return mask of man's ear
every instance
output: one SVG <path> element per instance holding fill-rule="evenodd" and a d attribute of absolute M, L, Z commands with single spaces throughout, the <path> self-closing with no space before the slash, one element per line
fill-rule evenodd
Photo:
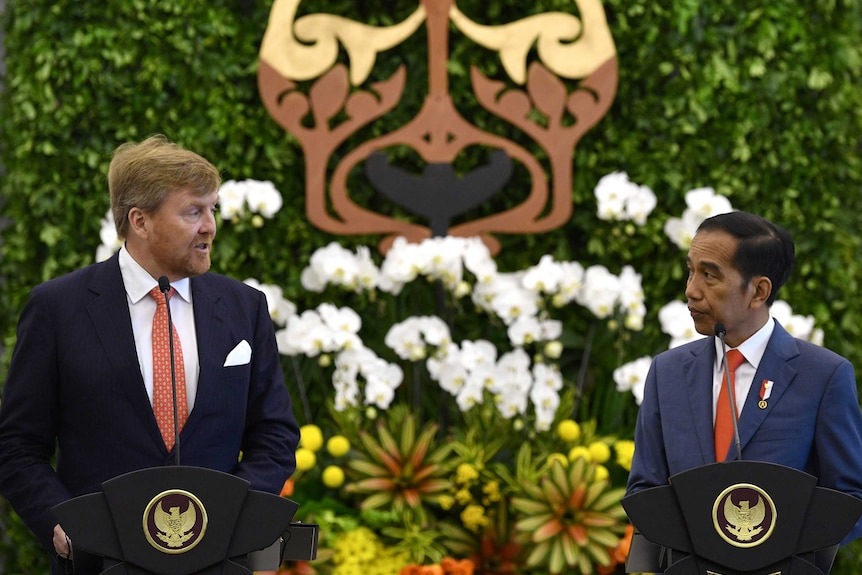
<path fill-rule="evenodd" d="M 133 207 L 128 213 L 129 231 L 128 235 L 132 235 L 145 238 L 148 230 L 148 219 L 147 214 L 137 207 Z"/>
<path fill-rule="evenodd" d="M 751 305 L 754 308 L 764 306 L 766 306 L 772 291 L 772 284 L 770 279 L 766 276 L 757 276 L 750 281 L 754 289 Z"/>

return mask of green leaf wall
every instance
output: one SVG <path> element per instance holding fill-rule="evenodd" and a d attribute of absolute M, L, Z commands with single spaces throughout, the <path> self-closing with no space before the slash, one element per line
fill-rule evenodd
<path fill-rule="evenodd" d="M 630 263 L 642 274 L 650 311 L 644 332 L 594 352 L 595 377 L 607 379 L 614 365 L 665 349 L 668 339 L 658 330 L 657 311 L 667 301 L 681 297 L 684 284 L 684 256 L 662 233 L 663 217 L 681 215 L 686 190 L 709 185 L 730 198 L 735 208 L 757 212 L 787 227 L 796 237 L 799 265 L 781 295 L 798 314 L 813 315 L 825 334 L 825 344 L 862 366 L 862 310 L 857 297 L 862 276 L 859 229 L 862 200 L 862 3 L 858 0 L 785 1 L 689 0 L 661 2 L 612 0 L 604 3 L 618 52 L 620 85 L 610 113 L 581 141 L 574 156 L 573 217 L 565 227 L 543 235 L 502 237 L 501 269 L 516 270 L 532 265 L 546 252 L 588 265 L 601 262 L 615 272 Z M 297 278 L 312 251 L 335 239 L 349 246 L 377 243 L 379 237 L 333 237 L 309 225 L 304 213 L 303 162 L 298 144 L 267 115 L 256 92 L 257 53 L 272 3 L 252 0 L 119 0 L 6 0 L 4 19 L 6 66 L 0 113 L 0 207 L 10 223 L 0 236 L 0 330 L 8 351 L 13 343 L 16 318 L 33 285 L 94 261 L 100 220 L 108 208 L 106 173 L 112 150 L 121 143 L 159 132 L 213 160 L 227 179 L 271 179 L 286 199 L 284 209 L 262 229 L 221 227 L 213 268 L 234 277 L 279 284 L 300 307 L 307 300 Z M 660 202 L 646 228 L 636 230 L 596 219 L 593 188 L 600 177 L 614 170 L 626 170 L 633 181 L 653 188 Z M 414 116 L 423 98 L 424 41 L 422 34 L 380 56 L 373 80 L 387 77 L 403 61 L 416 75 L 412 91 L 395 111 L 359 137 L 392 129 Z M 418 0 L 305 0 L 300 13 L 330 12 L 379 26 L 399 21 L 414 9 Z M 489 76 L 500 72 L 493 56 L 452 39 L 451 89 L 465 116 L 493 126 L 470 93 L 468 66 L 476 64 Z M 572 1 L 459 0 L 458 7 L 477 22 L 500 23 L 556 9 L 572 12 Z M 39 554 L 21 547 L 20 523 L 1 514 L 0 571 L 7 573 L 41 572 Z M 839 555 L 838 572 L 855 573 L 853 546 Z M 632 406 L 623 424 L 631 424 Z"/>

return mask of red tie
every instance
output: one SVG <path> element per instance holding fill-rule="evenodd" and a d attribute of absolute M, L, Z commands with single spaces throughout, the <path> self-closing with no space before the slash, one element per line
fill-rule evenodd
<path fill-rule="evenodd" d="M 153 321 L 152 340 L 153 362 L 153 404 L 154 414 L 166 446 L 170 452 L 175 443 L 173 412 L 173 398 L 171 377 L 170 343 L 168 331 L 168 314 L 166 298 L 157 285 L 148 294 L 155 299 L 157 306 Z M 178 408 L 178 430 L 182 430 L 188 414 L 184 364 L 180 341 L 175 328 L 173 328 L 173 336 Z M 169 298 L 176 292 L 172 287 L 167 297 Z"/>
<path fill-rule="evenodd" d="M 722 383 L 716 407 L 716 415 L 714 433 L 714 439 L 716 462 L 725 461 L 734 433 L 734 423 L 735 416 L 732 416 L 729 401 L 727 380 L 723 377 Z M 735 399 L 735 370 L 746 360 L 740 351 L 732 348 L 727 354 L 727 366 L 730 378 L 730 387 L 733 391 Z"/>

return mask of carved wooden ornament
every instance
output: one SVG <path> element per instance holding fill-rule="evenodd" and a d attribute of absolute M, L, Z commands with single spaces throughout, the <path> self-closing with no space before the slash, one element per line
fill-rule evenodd
<path fill-rule="evenodd" d="M 259 91 L 269 114 L 301 143 L 304 155 L 307 216 L 316 227 L 334 234 L 385 234 L 380 247 L 384 252 L 399 234 L 414 242 L 435 235 L 481 236 L 493 254 L 500 250 L 494 233 L 533 234 L 559 228 L 571 217 L 572 156 L 579 139 L 605 115 L 615 97 L 618 75 L 615 48 L 600 0 L 572 0 L 580 16 L 563 12 L 542 13 L 501 25 L 477 24 L 457 9 L 456 0 L 421 0 L 415 11 L 397 25 L 376 27 L 331 14 L 311 14 L 295 18 L 301 0 L 275 0 L 260 50 Z M 378 53 L 394 49 L 424 25 L 428 33 L 428 93 L 418 114 L 405 125 L 350 149 L 333 168 L 329 164 L 334 151 L 356 132 L 383 116 L 400 102 L 407 83 L 407 71 L 403 65 L 388 79 L 362 87 L 373 71 Z M 450 26 L 481 47 L 496 52 L 511 83 L 489 79 L 475 67 L 470 70 L 473 90 L 481 107 L 524 132 L 538 147 L 531 151 L 504 136 L 479 129 L 459 113 L 449 93 L 447 69 Z M 532 185 L 526 200 L 505 211 L 453 225 L 453 220 L 508 187 L 514 160 L 529 172 Z M 360 206 L 349 196 L 348 175 L 359 166 L 375 190 L 427 224 L 407 222 Z M 427 163 L 419 175 L 388 163 L 385 151 L 393 146 L 408 146 Z M 452 164 L 461 152 L 472 145 L 490 149 L 489 163 L 457 176 Z M 337 60 L 341 49 L 348 55 L 349 68 Z M 571 92 L 561 78 L 580 81 Z M 546 167 L 534 155 L 540 147 L 546 159 Z M 311 82 L 306 94 L 300 90 L 298 82 Z M 528 64 L 529 51 L 534 50 L 539 59 Z M 545 119 L 537 123 L 535 111 Z"/>

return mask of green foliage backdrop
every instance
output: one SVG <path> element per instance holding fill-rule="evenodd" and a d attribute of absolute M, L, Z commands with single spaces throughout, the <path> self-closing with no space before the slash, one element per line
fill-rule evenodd
<path fill-rule="evenodd" d="M 655 316 L 659 306 L 683 293 L 683 255 L 667 241 L 657 220 L 633 236 L 618 224 L 596 223 L 593 188 L 600 177 L 614 170 L 626 170 L 633 181 L 651 187 L 659 197 L 656 213 L 680 215 L 688 189 L 711 185 L 737 208 L 757 212 L 784 225 L 795 235 L 800 264 L 782 295 L 798 314 L 813 314 L 829 346 L 859 365 L 862 357 L 862 309 L 853 303 L 862 281 L 859 229 L 862 193 L 862 4 L 859 0 L 764 2 L 679 0 L 668 4 L 643 0 L 611 0 L 604 3 L 619 55 L 620 85 L 612 110 L 581 142 L 574 156 L 573 217 L 563 229 L 539 236 L 502 238 L 501 269 L 515 270 L 535 264 L 543 253 L 618 270 L 629 262 L 641 273 L 651 307 L 645 330 L 629 340 L 594 353 L 595 377 L 609 378 L 612 366 L 667 347 Z M 7 0 L 3 19 L 7 66 L 0 118 L 0 160 L 5 168 L 0 184 L 3 214 L 12 223 L 3 231 L 0 264 L 0 334 L 11 348 L 17 315 L 33 285 L 93 261 L 100 220 L 109 207 L 105 179 L 111 151 L 122 142 L 160 133 L 206 156 L 222 169 L 225 178 L 272 180 L 285 198 L 285 206 L 263 231 L 238 227 L 221 233 L 216 243 L 214 269 L 241 279 L 249 277 L 284 286 L 286 297 L 304 305 L 298 274 L 312 252 L 335 238 L 347 246 L 376 243 L 379 238 L 332 237 L 312 227 L 304 217 L 303 162 L 298 144 L 267 115 L 256 92 L 257 53 L 271 4 L 250 0 L 127 0 L 119 3 L 70 0 Z M 403 48 L 382 53 L 372 81 L 384 79 L 403 61 L 411 71 L 411 92 L 394 112 L 359 137 L 394 129 L 416 114 L 424 93 L 424 36 L 420 33 Z M 415 8 L 417 0 L 305 0 L 300 13 L 330 12 L 380 26 L 399 21 Z M 495 59 L 464 42 L 452 42 L 451 89 L 463 115 L 479 124 L 492 123 L 469 94 L 468 65 L 476 64 L 491 77 L 499 72 Z M 527 7 L 515 0 L 459 0 L 458 7 L 474 20 L 496 24 L 555 9 L 571 10 L 571 0 L 538 0 Z M 21 546 L 21 526 L 9 512 L 1 513 L 0 571 L 7 573 L 39 571 L 34 554 Z M 854 555 L 846 550 L 839 559 L 839 568 L 854 573 Z M 631 426 L 634 408 L 618 421 L 604 423 Z"/>

